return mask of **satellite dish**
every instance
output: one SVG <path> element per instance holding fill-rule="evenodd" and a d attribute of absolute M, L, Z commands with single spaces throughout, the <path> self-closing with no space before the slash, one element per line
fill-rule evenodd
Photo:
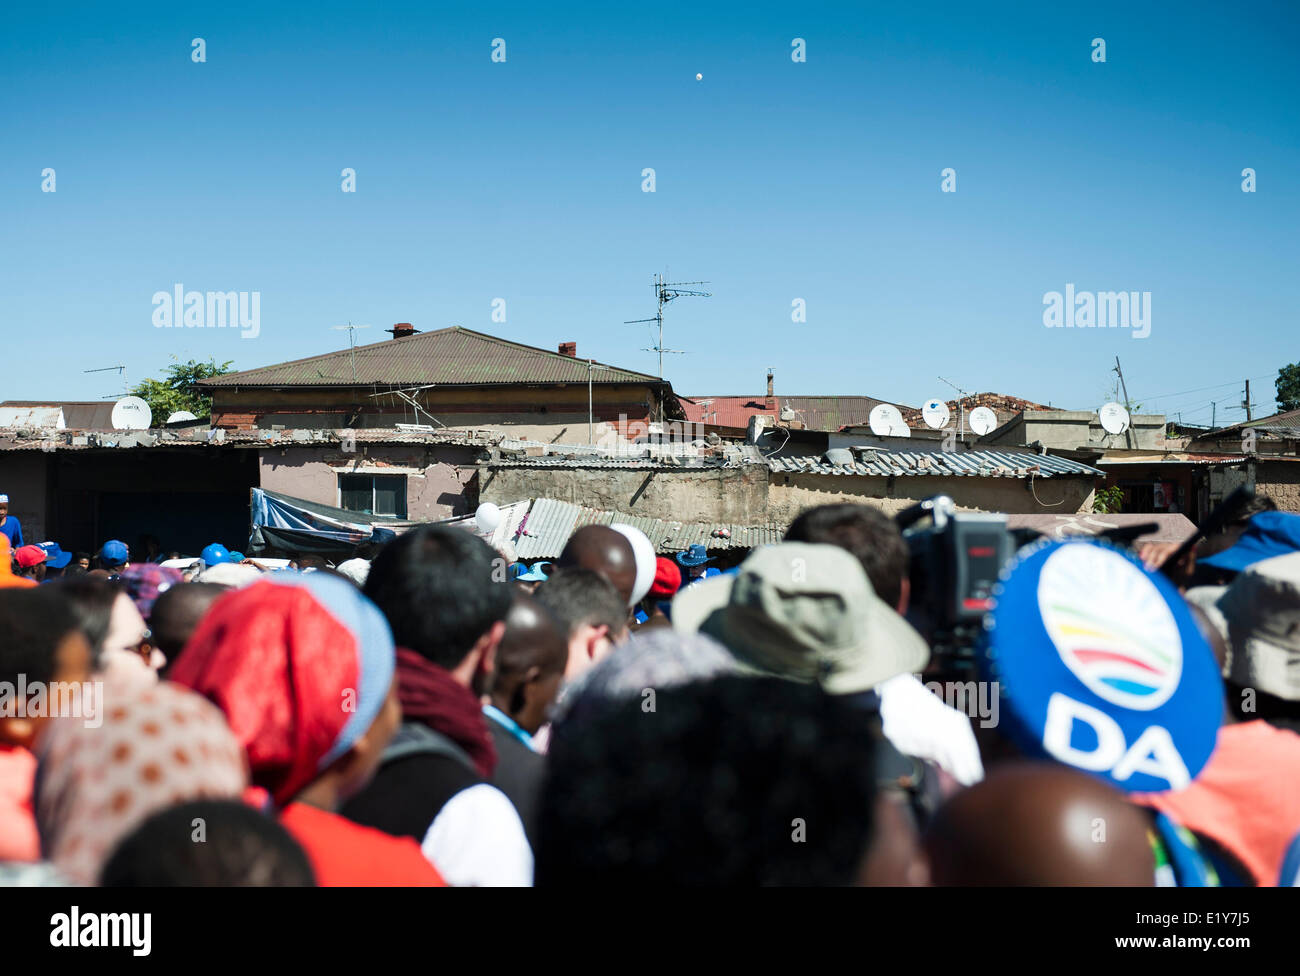
<path fill-rule="evenodd" d="M 977 407 L 969 414 L 969 424 L 972 431 L 976 434 L 982 436 L 991 432 L 997 427 L 997 418 L 995 412 L 987 407 Z"/>
<path fill-rule="evenodd" d="M 1115 402 L 1107 402 L 1099 408 L 1098 413 L 1102 427 L 1109 434 L 1121 434 L 1127 431 L 1130 425 L 1130 416 L 1127 410 L 1121 405 Z"/>
<path fill-rule="evenodd" d="M 165 424 L 171 424 L 180 422 L 197 420 L 198 418 L 191 412 L 182 410 L 171 413 L 167 418 Z"/>
<path fill-rule="evenodd" d="M 114 429 L 119 430 L 149 430 L 152 419 L 151 409 L 146 401 L 136 396 L 126 396 L 116 401 L 111 412 L 111 422 Z"/>
<path fill-rule="evenodd" d="M 943 400 L 931 399 L 925 403 L 922 409 L 922 416 L 927 426 L 933 429 L 942 429 L 949 423 L 950 413 L 948 406 Z"/>
<path fill-rule="evenodd" d="M 874 407 L 870 412 L 868 419 L 869 426 L 872 432 L 878 436 L 910 436 L 910 431 L 903 420 L 900 410 L 891 404 L 881 403 Z"/>

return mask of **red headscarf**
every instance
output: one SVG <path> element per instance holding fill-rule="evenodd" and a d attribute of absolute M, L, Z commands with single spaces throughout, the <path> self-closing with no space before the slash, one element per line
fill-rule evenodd
<path fill-rule="evenodd" d="M 266 789 L 281 808 L 320 775 L 322 761 L 332 753 L 353 716 L 365 707 L 359 700 L 387 693 L 392 664 L 392 639 L 384 623 L 389 669 L 382 690 L 360 688 L 364 680 L 357 645 L 364 640 L 381 643 L 384 637 L 367 636 L 353 618 L 358 608 L 326 604 L 349 598 L 335 593 L 318 581 L 306 586 L 286 578 L 282 581 L 269 579 L 224 595 L 213 604 L 174 665 L 169 679 L 203 694 L 223 711 L 231 728 L 247 753 L 253 783 Z M 365 612 L 379 618 L 378 610 L 346 583 L 329 579 L 365 605 Z"/>

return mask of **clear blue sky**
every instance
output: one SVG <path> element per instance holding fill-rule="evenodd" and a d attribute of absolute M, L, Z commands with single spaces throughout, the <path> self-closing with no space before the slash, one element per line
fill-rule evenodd
<path fill-rule="evenodd" d="M 778 392 L 865 394 L 912 404 L 952 392 L 936 378 L 1070 407 L 1094 408 L 1111 387 L 1118 353 L 1134 400 L 1193 422 L 1227 418 L 1247 376 L 1261 413 L 1271 412 L 1276 368 L 1299 359 L 1300 9 L 1295 3 L 655 4 L 318 4 L 282 9 L 277 3 L 8 5 L 0 23 L 0 303 L 6 364 L 0 398 L 96 399 L 116 390 L 114 374 L 81 371 L 124 362 L 131 382 L 161 373 L 171 358 L 218 358 L 246 368 L 347 347 L 342 322 L 370 323 L 360 340 L 373 343 L 397 320 L 430 330 L 455 323 L 544 347 L 576 339 L 580 355 L 654 372 L 645 329 L 620 323 L 652 314 L 651 273 L 710 281 L 714 297 L 669 305 L 667 374 L 678 393 L 757 393 L 773 365 Z M 261 292 L 261 337 L 244 341 L 236 331 L 154 329 L 150 296 L 179 282 L 189 289 Z M 1079 290 L 1152 292 L 1151 337 L 1135 341 L 1126 330 L 1046 330 L 1041 298 L 1070 282 Z M 940 193 L 942 168 L 957 170 L 957 193 Z M 1257 170 L 1258 192 L 1241 193 L 1241 169 Z M 342 168 L 357 170 L 357 193 L 340 192 Z M 191 38 L 206 39 L 207 63 L 191 62 Z M 806 39 L 807 63 L 791 62 L 792 38 Z M 1091 38 L 1105 38 L 1107 63 L 1091 61 Z M 40 192 L 44 168 L 57 170 L 57 193 Z M 490 61 L 492 38 L 505 38 L 507 62 Z M 656 169 L 657 192 L 641 192 L 642 168 Z M 791 299 L 806 300 L 807 322 L 791 322 Z M 507 300 L 505 324 L 490 320 L 496 297 Z"/>

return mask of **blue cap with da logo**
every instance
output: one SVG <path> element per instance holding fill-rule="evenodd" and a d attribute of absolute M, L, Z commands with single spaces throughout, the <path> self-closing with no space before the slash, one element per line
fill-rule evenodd
<path fill-rule="evenodd" d="M 978 657 L 983 679 L 998 682 L 1006 731 L 1024 751 L 1090 772 L 1129 792 L 1157 792 L 1183 788 L 1201 771 L 1214 749 L 1224 709 L 1224 692 L 1214 654 L 1179 593 L 1163 576 L 1149 572 L 1129 553 L 1099 541 L 1074 540 L 1043 543 L 1023 548 L 997 586 Z"/>

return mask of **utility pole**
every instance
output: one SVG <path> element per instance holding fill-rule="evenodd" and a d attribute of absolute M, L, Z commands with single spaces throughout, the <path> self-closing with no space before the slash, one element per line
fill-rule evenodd
<path fill-rule="evenodd" d="M 1126 444 L 1130 449 L 1134 446 L 1132 431 L 1133 425 L 1131 409 L 1122 370 L 1118 356 L 1116 356 L 1116 366 L 1114 371 L 1117 373 L 1120 385 L 1123 392 L 1125 409 L 1129 414 L 1130 419 L 1128 427 L 1126 431 Z"/>
<path fill-rule="evenodd" d="M 1242 405 L 1245 409 L 1247 423 L 1252 420 L 1252 405 L 1250 401 L 1250 379 L 1245 379 L 1245 398 Z"/>
<path fill-rule="evenodd" d="M 1217 402 L 1211 400 L 1212 410 L 1212 417 L 1211 430 L 1217 429 Z"/>

